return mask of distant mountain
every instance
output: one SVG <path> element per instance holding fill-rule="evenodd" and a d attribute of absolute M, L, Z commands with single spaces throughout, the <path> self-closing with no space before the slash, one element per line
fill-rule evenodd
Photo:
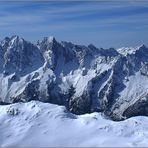
<path fill-rule="evenodd" d="M 44 102 L 48 102 L 56 104 L 65 105 L 67 109 L 76 114 L 81 114 L 99 111 L 103 112 L 114 120 L 121 120 L 132 116 L 143 115 L 148 115 L 148 48 L 143 45 L 135 48 L 127 48 L 113 49 L 115 48 L 106 49 L 98 48 L 91 44 L 89 46 L 77 45 L 70 42 L 64 42 L 66 41 L 59 42 L 53 37 L 46 37 L 35 45 L 17 36 L 13 36 L 11 37 L 7 37 L 0 42 L 0 102 L 4 103 L 25 102 L 32 100 L 39 100 Z"/>

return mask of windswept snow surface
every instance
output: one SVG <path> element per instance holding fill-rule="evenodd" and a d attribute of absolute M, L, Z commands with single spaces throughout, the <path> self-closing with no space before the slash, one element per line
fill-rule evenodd
<path fill-rule="evenodd" d="M 74 147 L 89 146 L 93 147 L 102 146 L 111 146 L 115 147 L 124 146 L 148 146 L 147 140 L 148 138 L 148 127 L 147 125 L 148 121 L 148 117 L 143 117 L 141 116 L 137 117 L 133 117 L 123 121 L 117 122 L 112 121 L 99 113 L 95 113 L 82 115 L 76 115 L 72 114 L 65 109 L 65 107 L 51 104 L 47 103 L 43 103 L 36 101 L 32 101 L 27 103 L 18 103 L 4 106 L 0 106 L 0 147 L 17 146 L 28 146 L 43 147 L 48 146 L 69 147 L 76 146 Z"/>

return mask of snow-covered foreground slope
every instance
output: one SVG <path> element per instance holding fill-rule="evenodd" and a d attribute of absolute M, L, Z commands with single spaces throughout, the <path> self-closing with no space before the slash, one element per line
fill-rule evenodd
<path fill-rule="evenodd" d="M 109 146 L 117 147 L 122 146 L 148 146 L 147 140 L 148 138 L 148 127 L 147 125 L 148 121 L 148 117 L 142 117 L 142 116 L 130 118 L 124 121 L 116 122 L 109 120 L 99 113 L 94 113 L 82 115 L 74 115 L 67 111 L 65 107 L 51 104 L 47 103 L 43 103 L 36 101 L 32 101 L 27 103 L 18 103 L 4 106 L 0 106 L 0 147 L 11 146 L 34 146 L 38 147 L 49 146 Z"/>

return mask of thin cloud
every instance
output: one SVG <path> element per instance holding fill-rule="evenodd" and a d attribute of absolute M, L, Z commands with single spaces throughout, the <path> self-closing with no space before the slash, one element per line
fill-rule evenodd
<path fill-rule="evenodd" d="M 1 35 L 9 34 L 11 33 L 20 34 L 34 38 L 34 34 L 39 37 L 44 34 L 44 35 L 52 33 L 58 36 L 63 36 L 74 40 L 74 34 L 78 36 L 79 40 L 83 39 L 85 42 L 86 34 L 91 34 L 91 37 L 87 36 L 91 41 L 96 40 L 97 36 L 102 36 L 109 40 L 107 32 L 110 32 L 112 36 L 116 36 L 130 32 L 133 32 L 135 35 L 137 31 L 145 32 L 141 39 L 146 40 L 146 33 L 148 33 L 147 29 L 148 21 L 148 6 L 143 3 L 137 4 L 139 3 L 123 2 L 119 3 L 119 2 L 75 2 L 72 3 L 68 2 L 28 2 L 14 3 L 10 4 L 3 2 L 0 6 L 0 27 Z M 128 36 L 127 40 L 132 37 L 133 36 Z M 114 39 L 110 38 L 111 42 Z"/>

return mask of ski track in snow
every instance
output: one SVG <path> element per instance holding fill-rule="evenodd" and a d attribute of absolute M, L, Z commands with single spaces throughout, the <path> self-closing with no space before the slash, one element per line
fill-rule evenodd
<path fill-rule="evenodd" d="M 148 146 L 147 140 L 148 138 L 148 128 L 147 124 L 148 120 L 148 117 L 142 117 L 142 116 L 130 118 L 124 121 L 116 122 L 109 119 L 99 113 L 94 113 L 82 115 L 75 115 L 67 111 L 65 107 L 36 101 L 32 101 L 27 103 L 18 103 L 4 106 L 0 106 L 0 147 L 17 146 L 37 146 L 35 147 L 56 146 L 60 147 L 63 146 L 69 147 L 73 146 L 78 147 L 89 146 L 93 147 L 104 146 L 111 146 L 115 147 L 124 146 Z"/>

